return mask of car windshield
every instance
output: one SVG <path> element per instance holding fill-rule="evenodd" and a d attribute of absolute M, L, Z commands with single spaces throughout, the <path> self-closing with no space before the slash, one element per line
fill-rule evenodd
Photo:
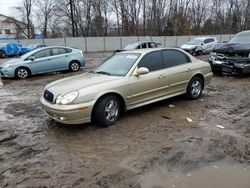
<path fill-rule="evenodd" d="M 237 34 L 228 42 L 231 43 L 250 43 L 250 32 L 245 32 Z"/>
<path fill-rule="evenodd" d="M 125 48 L 122 49 L 127 50 L 131 50 L 136 49 L 136 48 L 138 45 L 138 43 L 135 43 L 127 45 Z"/>
<path fill-rule="evenodd" d="M 192 41 L 187 42 L 188 45 L 196 45 L 202 42 L 204 40 L 202 39 L 195 38 L 195 39 L 190 40 Z"/>
<path fill-rule="evenodd" d="M 137 53 L 124 54 L 126 53 L 121 53 L 112 56 L 106 60 L 101 64 L 93 71 L 92 71 L 93 73 L 102 74 L 113 76 L 125 76 L 134 64 L 139 57 L 141 55 Z"/>

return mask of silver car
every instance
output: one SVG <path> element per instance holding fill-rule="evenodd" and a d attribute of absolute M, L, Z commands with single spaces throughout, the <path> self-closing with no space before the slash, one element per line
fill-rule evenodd
<path fill-rule="evenodd" d="M 181 48 L 182 49 L 195 56 L 196 55 L 200 55 L 211 52 L 216 44 L 218 43 L 218 40 L 214 37 L 199 37 L 191 40 L 185 44 L 182 45 Z"/>
<path fill-rule="evenodd" d="M 212 76 L 211 68 L 209 63 L 197 59 L 182 50 L 173 48 L 165 49 L 149 49 L 129 51 L 117 53 L 106 60 L 93 71 L 76 76 L 55 81 L 49 84 L 45 87 L 43 95 L 40 99 L 42 107 L 51 118 L 59 122 L 67 124 L 77 124 L 86 123 L 91 121 L 104 126 L 109 126 L 116 122 L 122 112 L 158 101 L 186 93 L 190 99 L 198 99 L 201 95 L 205 84 L 209 82 Z"/>

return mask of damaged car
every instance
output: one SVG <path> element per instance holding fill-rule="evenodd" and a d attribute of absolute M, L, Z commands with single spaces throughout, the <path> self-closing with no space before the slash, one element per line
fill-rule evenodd
<path fill-rule="evenodd" d="M 210 53 L 218 42 L 218 40 L 214 37 L 199 37 L 191 40 L 185 44 L 182 45 L 181 48 L 182 49 L 191 54 L 194 56 L 200 55 L 208 53 Z"/>
<path fill-rule="evenodd" d="M 231 74 L 240 75 L 249 74 L 250 72 L 250 30 L 246 31 L 245 31 L 237 33 L 228 43 L 224 43 L 216 45 L 211 54 L 209 61 L 212 68 L 212 71 L 217 74 Z"/>

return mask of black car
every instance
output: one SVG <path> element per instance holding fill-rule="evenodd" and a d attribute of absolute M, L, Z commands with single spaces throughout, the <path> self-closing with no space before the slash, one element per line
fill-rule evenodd
<path fill-rule="evenodd" d="M 250 73 L 250 30 L 246 31 L 245 31 L 237 33 L 228 43 L 217 44 L 214 48 L 209 60 L 210 64 L 211 64 L 212 70 L 215 73 L 237 74 L 239 75 L 246 74 Z"/>

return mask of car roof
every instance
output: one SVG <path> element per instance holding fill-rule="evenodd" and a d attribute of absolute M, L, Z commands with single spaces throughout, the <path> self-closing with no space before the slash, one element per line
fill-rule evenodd
<path fill-rule="evenodd" d="M 127 51 L 118 52 L 123 54 L 136 53 L 145 54 L 150 52 L 163 50 L 166 49 L 172 49 L 181 50 L 178 48 L 146 48 L 142 49 L 138 49 Z"/>
<path fill-rule="evenodd" d="M 134 44 L 141 45 L 139 44 L 146 43 L 158 43 L 160 42 L 152 41 L 140 41 L 138 42 L 130 43 L 131 45 Z M 129 44 L 128 43 L 128 45 L 129 45 Z"/>
<path fill-rule="evenodd" d="M 204 40 L 210 38 L 214 38 L 215 39 L 217 38 L 213 37 L 207 36 L 209 37 L 197 37 L 192 39 L 197 39 Z"/>
<path fill-rule="evenodd" d="M 69 47 L 61 46 L 49 46 L 39 49 L 40 50 L 48 49 L 55 48 L 65 48 L 74 50 L 78 50 L 79 49 Z"/>

